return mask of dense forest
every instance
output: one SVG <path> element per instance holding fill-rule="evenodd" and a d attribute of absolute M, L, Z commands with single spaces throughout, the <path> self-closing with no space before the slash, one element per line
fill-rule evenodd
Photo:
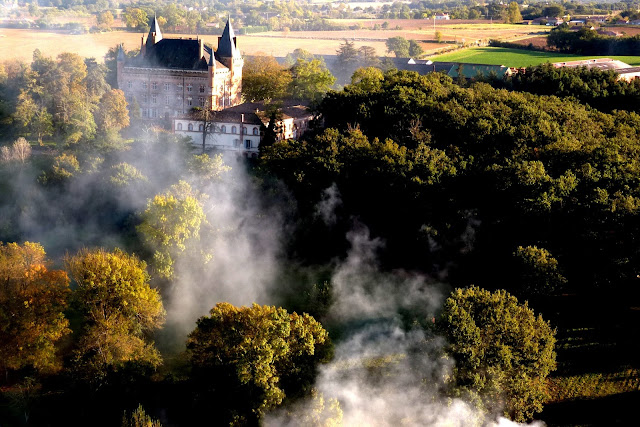
<path fill-rule="evenodd" d="M 620 407 L 638 394 L 638 294 L 640 221 L 640 117 L 637 113 L 637 84 L 617 82 L 612 74 L 538 67 L 506 82 L 455 81 L 445 75 L 360 68 L 344 88 L 325 93 L 334 80 L 319 61 L 298 50 L 288 68 L 260 56 L 247 62 L 247 95 L 254 99 L 295 97 L 313 100 L 321 124 L 299 140 L 274 141 L 267 128 L 257 161 L 193 149 L 190 141 L 140 120 L 118 90 L 111 88 L 108 65 L 69 53 L 50 58 L 36 50 L 31 65 L 8 60 L 0 64 L 0 308 L 0 422 L 4 425 L 313 425 L 489 425 L 508 419 L 520 422 L 541 418 L 553 425 L 580 422 L 607 425 L 611 411 L 622 423 L 633 418 Z"/>

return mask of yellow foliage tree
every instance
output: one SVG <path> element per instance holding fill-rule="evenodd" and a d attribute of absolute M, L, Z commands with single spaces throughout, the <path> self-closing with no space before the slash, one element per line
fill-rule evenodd
<path fill-rule="evenodd" d="M 66 267 L 77 284 L 75 299 L 86 323 L 76 351 L 76 360 L 78 368 L 98 377 L 109 369 L 116 370 L 130 362 L 156 367 L 161 363 L 161 358 L 153 343 L 146 339 L 146 334 L 158 328 L 164 323 L 165 313 L 159 292 L 149 286 L 149 276 L 146 270 L 146 263 L 118 249 L 112 252 L 101 249 L 91 250 L 83 249 L 77 255 L 66 258 Z"/>
<path fill-rule="evenodd" d="M 142 214 L 142 222 L 137 228 L 141 234 L 145 243 L 155 250 L 153 264 L 155 271 L 162 277 L 169 279 L 173 277 L 174 273 L 173 265 L 175 256 L 185 251 L 190 241 L 198 240 L 201 226 L 206 220 L 202 204 L 187 182 L 182 181 L 165 193 L 157 195 L 148 202 L 147 208 Z"/>
<path fill-rule="evenodd" d="M 70 331 L 68 327 L 69 322 L 64 316 L 63 312 L 67 305 L 67 297 L 69 293 L 69 279 L 64 271 L 48 269 L 45 250 L 39 243 L 26 242 L 22 245 L 15 243 L 2 244 L 0 241 L 0 366 L 5 370 L 31 366 L 40 371 L 53 371 L 60 367 L 55 354 L 55 343 Z"/>

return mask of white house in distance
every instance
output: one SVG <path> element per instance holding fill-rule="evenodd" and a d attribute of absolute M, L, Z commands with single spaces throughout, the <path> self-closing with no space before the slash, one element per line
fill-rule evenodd
<path fill-rule="evenodd" d="M 261 140 L 263 136 L 263 127 L 268 127 L 270 119 L 265 112 L 265 107 L 263 103 L 245 103 L 219 111 L 211 111 L 212 116 L 210 128 L 205 137 L 205 150 L 233 151 L 248 157 L 257 157 Z M 291 139 L 296 139 L 309 129 L 311 123 L 315 117 L 305 106 L 297 103 L 285 104 L 280 110 L 282 116 L 276 123 L 276 140 Z M 173 133 L 191 137 L 194 146 L 202 147 L 203 134 L 205 125 L 203 121 L 193 117 L 187 116 L 173 119 Z"/>
<path fill-rule="evenodd" d="M 437 13 L 434 15 L 434 19 L 437 20 L 450 20 L 450 15 L 447 13 Z"/>

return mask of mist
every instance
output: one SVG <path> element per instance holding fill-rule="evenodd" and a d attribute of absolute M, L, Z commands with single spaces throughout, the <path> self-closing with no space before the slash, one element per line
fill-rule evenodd
<path fill-rule="evenodd" d="M 455 361 L 444 356 L 445 341 L 429 329 L 450 289 L 434 279 L 408 271 L 381 271 L 376 256 L 386 243 L 370 233 L 365 224 L 353 219 L 353 228 L 344 236 L 349 245 L 347 256 L 330 264 L 332 301 L 323 323 L 334 334 L 335 359 L 320 368 L 314 387 L 326 401 L 339 401 L 343 425 L 404 426 L 513 425 L 496 414 L 484 414 L 464 400 L 443 397 L 447 378 L 451 375 Z M 236 305 L 265 304 L 278 305 L 281 291 L 278 281 L 285 268 L 283 252 L 291 226 L 285 222 L 291 208 L 268 200 L 247 172 L 243 159 L 229 154 L 223 158 L 230 168 L 221 178 L 196 188 L 203 195 L 202 202 L 211 231 L 195 243 L 197 249 L 176 258 L 175 279 L 161 290 L 168 321 L 156 339 L 160 348 L 170 352 L 183 350 L 185 339 L 199 317 L 207 314 L 216 303 L 225 301 Z M 4 218 L 2 228 L 13 227 L 12 232 L 26 240 L 41 242 L 51 257 L 59 263 L 62 257 L 83 247 L 129 248 L 131 244 L 122 233 L 122 227 L 131 231 L 133 218 L 145 208 L 148 200 L 185 177 L 184 146 L 151 138 L 130 150 L 109 154 L 108 164 L 127 162 L 136 167 L 147 179 L 121 187 L 108 185 L 109 168 L 96 172 L 89 167 L 90 159 L 81 160 L 82 171 L 57 191 L 44 187 L 34 179 L 38 171 L 18 170 L 7 184 L 18 197 L 13 207 L 4 206 L 0 218 Z M 266 426 L 295 425 L 315 408 L 311 399 L 296 402 L 292 406 L 274 411 L 265 418 Z M 334 184 L 324 192 L 316 207 L 316 218 L 330 226 L 336 223 L 335 209 L 341 206 L 340 190 Z M 112 229 L 105 229 L 104 216 L 116 215 Z M 98 194 L 109 194 L 108 202 L 100 204 Z M 197 179 L 186 176 L 195 188 Z M 202 252 L 212 254 L 211 258 L 203 259 Z M 140 248 L 149 252 L 154 248 Z"/>
<path fill-rule="evenodd" d="M 264 420 L 267 426 L 290 426 L 299 425 L 300 420 L 315 420 L 329 418 L 335 420 L 335 411 L 331 411 L 329 402 L 338 401 L 342 412 L 342 425 L 355 426 L 461 426 L 478 425 L 503 426 L 520 425 L 494 414 L 485 414 L 461 399 L 443 397 L 447 378 L 451 375 L 455 362 L 444 354 L 445 341 L 431 331 L 428 325 L 433 322 L 449 290 L 447 286 L 422 275 L 404 271 L 384 272 L 378 267 L 377 252 L 384 247 L 384 241 L 371 235 L 365 225 L 355 222 L 354 229 L 345 236 L 351 246 L 347 257 L 336 265 L 331 280 L 334 303 L 330 309 L 326 323 L 330 329 L 338 330 L 340 337 L 336 340 L 335 357 L 330 363 L 321 367 L 314 387 L 325 403 L 319 408 L 317 398 L 295 403 L 292 407 L 274 411 Z M 332 186 L 331 194 L 338 194 Z"/>

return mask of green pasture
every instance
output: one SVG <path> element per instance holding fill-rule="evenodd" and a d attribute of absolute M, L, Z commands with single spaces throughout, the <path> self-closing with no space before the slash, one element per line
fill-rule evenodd
<path fill-rule="evenodd" d="M 585 56 L 534 51 L 496 47 L 478 47 L 459 50 L 454 52 L 429 58 L 434 61 L 471 63 L 493 65 L 503 65 L 513 67 L 523 67 L 542 64 L 548 62 L 559 62 L 581 60 L 606 57 L 619 60 L 633 66 L 640 66 L 640 56 Z"/>

